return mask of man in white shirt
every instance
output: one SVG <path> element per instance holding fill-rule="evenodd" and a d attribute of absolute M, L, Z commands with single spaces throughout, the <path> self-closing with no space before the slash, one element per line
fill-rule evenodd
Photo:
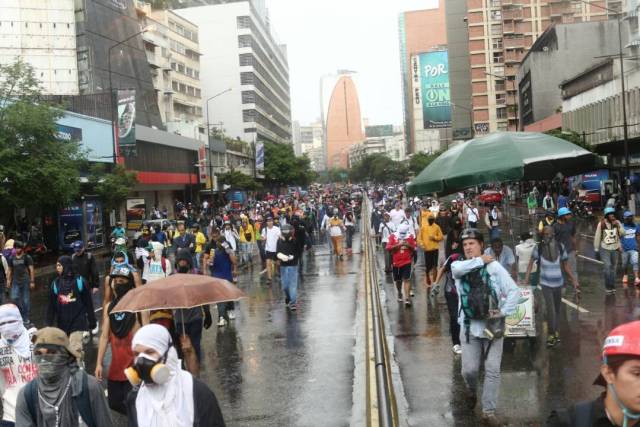
<path fill-rule="evenodd" d="M 262 230 L 262 238 L 265 242 L 265 255 L 267 267 L 267 283 L 270 285 L 275 271 L 276 262 L 277 244 L 281 236 L 280 228 L 274 225 L 273 217 L 267 217 L 267 227 Z"/>
<path fill-rule="evenodd" d="M 401 207 L 401 203 L 402 202 L 399 201 L 395 202 L 394 209 L 393 209 L 389 212 L 390 218 L 393 223 L 396 227 L 401 223 L 403 219 L 406 219 L 405 213 L 403 209 Z"/>
<path fill-rule="evenodd" d="M 469 201 L 467 205 L 466 211 L 465 214 L 469 228 L 473 228 L 473 229 L 477 228 L 478 223 L 479 219 L 479 213 L 478 209 L 474 206 L 473 201 Z"/>
<path fill-rule="evenodd" d="M 381 239 L 382 247 L 384 252 L 385 268 L 385 273 L 391 273 L 391 253 L 385 249 L 389 239 L 390 234 L 394 233 L 397 228 L 395 224 L 391 221 L 389 213 L 385 212 L 383 216 L 383 222 L 380 224 L 378 232 L 381 234 Z"/>

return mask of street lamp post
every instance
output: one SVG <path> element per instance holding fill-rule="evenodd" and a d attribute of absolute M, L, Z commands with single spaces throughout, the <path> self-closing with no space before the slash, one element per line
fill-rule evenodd
<path fill-rule="evenodd" d="M 210 131 L 209 112 L 209 102 L 214 99 L 232 90 L 232 87 L 225 90 L 214 95 L 210 97 L 205 101 L 206 111 L 206 119 L 207 137 L 207 141 L 209 152 L 209 176 L 211 181 L 210 190 L 211 203 L 213 204 L 214 198 L 214 180 L 212 160 L 211 140 L 210 136 L 211 130 Z"/>
<path fill-rule="evenodd" d="M 112 140 L 113 158 L 114 168 L 117 164 L 118 158 L 115 133 L 116 119 L 116 112 L 117 106 L 115 106 L 115 100 L 113 90 L 111 56 L 112 50 L 139 35 L 154 29 L 154 26 L 147 26 L 140 31 L 113 45 L 108 48 L 108 70 L 109 86 L 111 117 L 111 128 Z"/>

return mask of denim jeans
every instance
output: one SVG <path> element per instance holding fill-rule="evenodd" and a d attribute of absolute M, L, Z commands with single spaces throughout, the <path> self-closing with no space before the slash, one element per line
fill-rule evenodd
<path fill-rule="evenodd" d="M 218 316 L 223 318 L 229 322 L 228 311 L 233 311 L 235 308 L 235 303 L 233 302 L 226 302 L 222 303 L 217 303 Z"/>
<path fill-rule="evenodd" d="M 184 332 L 190 339 L 194 350 L 198 358 L 198 360 L 202 360 L 201 347 L 201 341 L 203 326 L 203 319 L 201 318 L 184 324 Z M 177 336 L 183 334 L 183 323 L 176 323 L 175 327 Z"/>
<path fill-rule="evenodd" d="M 285 294 L 286 301 L 291 304 L 296 304 L 297 300 L 298 271 L 298 266 L 281 266 L 280 268 L 282 289 Z"/>
<path fill-rule="evenodd" d="M 29 321 L 30 307 L 30 280 L 27 278 L 24 282 L 20 283 L 15 280 L 13 282 L 10 295 L 12 300 L 17 304 L 22 316 L 24 324 Z"/>
<path fill-rule="evenodd" d="M 546 309 L 546 314 L 548 330 L 549 335 L 555 334 L 557 331 L 557 326 L 562 305 L 562 287 L 550 287 L 541 285 L 542 293 L 545 301 Z"/>
<path fill-rule="evenodd" d="M 615 275 L 618 256 L 618 250 L 609 250 L 602 248 L 600 249 L 601 255 L 601 259 L 604 265 L 604 277 L 605 285 L 606 289 L 610 290 L 615 289 Z"/>
<path fill-rule="evenodd" d="M 631 250 L 622 252 L 622 264 L 623 274 L 627 274 L 627 268 L 629 264 L 630 264 L 634 273 L 638 273 L 638 261 L 639 257 L 638 255 L 638 251 L 634 250 Z"/>
<path fill-rule="evenodd" d="M 489 232 L 490 241 L 495 240 L 493 239 L 499 238 L 501 233 L 501 229 L 497 227 L 494 227 L 490 229 Z"/>
<path fill-rule="evenodd" d="M 504 338 L 493 340 L 486 359 L 484 361 L 484 369 L 485 373 L 482 400 L 482 411 L 486 413 L 491 413 L 495 412 L 498 398 L 498 393 L 500 385 L 500 369 L 503 347 Z M 461 373 L 466 384 L 469 390 L 474 393 L 476 392 L 481 362 L 487 347 L 491 341 L 484 338 L 479 338 L 469 335 L 469 343 L 466 339 L 465 327 L 461 327 L 460 339 L 462 347 L 462 354 Z"/>

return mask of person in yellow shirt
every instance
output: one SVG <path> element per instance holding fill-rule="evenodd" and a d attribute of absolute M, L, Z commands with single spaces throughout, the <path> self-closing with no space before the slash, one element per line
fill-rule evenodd
<path fill-rule="evenodd" d="M 429 290 L 435 281 L 435 273 L 437 273 L 439 244 L 444 238 L 441 228 L 435 223 L 435 215 L 431 215 L 427 216 L 427 221 L 423 221 L 420 226 L 420 230 L 418 236 L 418 245 L 424 250 L 425 258 L 425 284 Z"/>
<path fill-rule="evenodd" d="M 240 244 L 240 264 L 242 265 L 246 263 L 250 266 L 252 266 L 251 259 L 252 250 L 255 239 L 255 233 L 253 225 L 251 224 L 246 216 L 243 215 L 241 225 L 239 230 Z"/>
<path fill-rule="evenodd" d="M 195 240 L 195 244 L 194 259 L 196 268 L 201 272 L 201 258 L 204 246 L 207 242 L 205 235 L 200 231 L 200 227 L 197 223 L 192 226 L 192 232 L 194 236 Z"/>

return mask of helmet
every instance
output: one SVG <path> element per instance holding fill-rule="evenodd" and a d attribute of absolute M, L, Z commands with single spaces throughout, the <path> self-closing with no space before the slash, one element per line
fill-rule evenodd
<path fill-rule="evenodd" d="M 565 215 L 569 215 L 572 213 L 568 208 L 564 207 L 563 207 L 559 209 L 557 213 L 558 217 L 565 216 Z"/>
<path fill-rule="evenodd" d="M 607 359 L 612 356 L 624 355 L 631 356 L 640 357 L 640 321 L 632 321 L 618 326 L 610 331 L 604 342 L 602 352 L 602 362 L 607 365 Z M 602 385 L 606 387 L 607 384 L 602 375 L 599 375 L 594 382 L 594 385 Z"/>
<path fill-rule="evenodd" d="M 623 215 L 624 218 L 633 217 L 633 214 L 629 211 L 625 211 Z"/>
<path fill-rule="evenodd" d="M 469 239 L 474 239 L 483 244 L 484 240 L 483 234 L 477 229 L 475 228 L 469 228 L 464 230 L 461 236 L 461 241 L 463 241 Z"/>
<path fill-rule="evenodd" d="M 608 207 L 604 209 L 604 215 L 606 216 L 610 214 L 615 214 L 615 209 L 611 207 Z"/>
<path fill-rule="evenodd" d="M 124 277 L 128 278 L 131 276 L 132 272 L 131 268 L 129 266 L 125 265 L 117 265 L 112 268 L 112 269 L 110 273 L 110 277 Z"/>

